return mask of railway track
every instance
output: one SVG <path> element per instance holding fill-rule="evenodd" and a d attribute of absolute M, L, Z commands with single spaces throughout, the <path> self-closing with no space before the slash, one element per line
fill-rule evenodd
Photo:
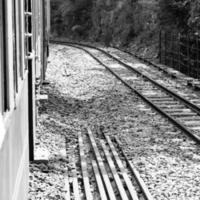
<path fill-rule="evenodd" d="M 141 62 L 147 64 L 147 65 L 152 67 L 164 73 L 165 73 L 166 76 L 174 78 L 177 78 L 177 76 L 185 82 L 186 78 L 186 76 L 184 74 L 180 73 L 175 70 L 171 68 L 164 67 L 163 65 L 159 65 L 152 62 L 148 59 L 146 59 L 138 55 L 133 53 L 126 50 L 123 50 L 117 47 L 111 47 L 114 49 L 120 52 L 125 53 L 130 56 L 135 58 Z"/>
<path fill-rule="evenodd" d="M 114 56 L 116 56 L 120 59 L 122 59 L 125 63 L 129 60 L 133 61 L 137 63 L 138 61 L 144 63 L 144 65 L 136 64 L 130 66 L 134 67 L 135 66 L 140 72 L 145 73 L 151 77 L 152 79 L 156 79 L 162 86 L 162 83 L 165 87 L 169 88 L 174 92 L 180 95 L 184 95 L 184 98 L 198 106 L 200 106 L 200 102 L 199 93 L 197 94 L 196 90 L 198 89 L 198 82 L 192 78 L 188 77 L 181 73 L 170 68 L 164 67 L 166 66 L 157 65 L 142 58 L 138 57 L 138 56 L 126 51 L 111 47 L 108 51 L 108 52 Z M 141 68 L 136 67 L 139 65 L 140 67 Z M 193 86 L 193 88 L 190 87 Z M 185 94 L 182 93 L 185 92 Z"/>
<path fill-rule="evenodd" d="M 80 49 L 84 51 L 92 57 L 100 64 L 108 70 L 118 79 L 131 90 L 144 100 L 147 103 L 170 121 L 200 145 L 200 106 L 196 105 L 182 96 L 167 88 L 162 85 L 155 80 L 154 80 L 145 73 L 143 73 L 129 65 L 123 62 L 106 51 L 105 50 L 88 45 L 81 44 L 57 41 L 51 41 L 58 44 L 63 44 L 74 47 Z"/>
<path fill-rule="evenodd" d="M 71 187 L 70 184 L 69 177 L 66 172 L 65 187 L 66 193 L 65 200 L 73 199 L 77 200 L 82 199 L 90 200 L 97 199 L 107 200 L 108 199 L 116 200 L 120 199 L 125 200 L 141 200 L 139 199 L 154 200 L 144 182 L 141 178 L 140 175 L 133 165 L 128 159 L 121 148 L 119 143 L 116 138 L 111 139 L 109 136 L 105 136 L 99 129 L 92 130 L 87 126 L 86 131 L 78 133 L 79 162 L 81 166 L 80 168 L 82 176 L 82 184 L 77 184 L 80 183 L 77 172 L 78 170 L 74 164 L 72 171 L 72 176 Z M 95 194 L 92 188 L 96 187 Z M 99 137 L 97 136 L 102 135 Z"/>

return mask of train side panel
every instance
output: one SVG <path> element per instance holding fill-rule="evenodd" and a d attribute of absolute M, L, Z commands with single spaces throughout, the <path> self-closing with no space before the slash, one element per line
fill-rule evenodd
<path fill-rule="evenodd" d="M 42 78 L 44 77 L 46 58 L 46 45 L 43 44 L 45 35 L 42 21 L 39 26 L 35 25 L 41 18 L 33 19 L 39 11 L 40 16 L 44 17 L 44 11 L 40 6 L 42 0 L 0 0 L 0 29 L 2 33 L 0 36 L 0 115 L 0 200 L 28 200 L 28 179 L 29 171 L 30 149 L 33 151 L 32 145 L 35 128 L 35 117 L 36 109 L 35 88 L 36 78 L 35 74 L 38 70 L 38 78 Z M 32 14 L 29 12 L 31 8 L 34 8 Z M 32 33 L 26 31 L 31 29 Z M 40 62 L 36 62 L 38 58 Z M 32 20 L 29 19 L 33 16 Z"/>
<path fill-rule="evenodd" d="M 11 112 L 7 118 L 5 123 L 4 123 L 7 128 L 5 127 L 6 132 L 4 140 L 0 150 L 0 156 L 1 160 L 0 165 L 0 177 L 4 177 L 0 181 L 0 199 L 11 200 L 27 200 L 28 184 L 29 165 L 28 148 L 28 104 L 27 97 L 28 99 L 27 92 L 28 92 L 27 88 L 27 77 L 21 90 L 21 94 L 19 97 L 20 101 L 17 104 L 16 109 Z"/>
<path fill-rule="evenodd" d="M 42 83 L 45 79 L 45 75 L 47 64 L 47 59 L 49 52 L 48 46 L 49 40 L 48 34 L 50 29 L 50 18 L 49 20 L 50 14 L 50 0 L 45 0 L 43 1 L 37 0 L 35 1 L 34 14 L 34 18 L 35 34 L 34 43 L 36 51 L 36 61 L 35 59 L 36 65 L 36 80 L 38 80 Z"/>
<path fill-rule="evenodd" d="M 15 3 L 11 0 L 5 0 L 1 2 L 1 11 L 5 15 L 1 19 L 1 24 L 4 36 L 3 40 L 1 40 L 1 56 L 1 60 L 5 59 L 1 64 L 1 70 L 5 73 L 0 77 L 6 79 L 0 82 L 1 86 L 4 90 L 1 95 L 2 100 L 6 105 L 2 106 L 1 111 L 1 126 L 0 135 L 1 139 L 0 148 L 0 199 L 5 200 L 27 200 L 29 167 L 28 146 L 28 136 L 29 132 L 28 129 L 29 125 L 28 118 L 28 72 L 25 68 L 23 59 L 24 42 L 18 38 L 23 34 L 21 27 L 24 26 L 23 20 L 18 23 L 23 13 L 20 13 L 19 7 L 23 8 L 23 1 L 15 1 Z M 23 77 L 20 76 L 21 72 L 23 68 Z M 6 93 L 6 99 L 4 97 Z M 2 85 L 6 83 L 3 87 Z"/>

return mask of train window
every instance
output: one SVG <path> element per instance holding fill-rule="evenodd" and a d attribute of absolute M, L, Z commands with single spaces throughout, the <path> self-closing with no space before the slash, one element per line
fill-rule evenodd
<path fill-rule="evenodd" d="M 14 88 L 15 92 L 14 95 L 18 92 L 18 69 L 19 65 L 18 61 L 19 61 L 18 57 L 19 53 L 18 44 L 18 28 L 17 11 L 17 7 L 16 0 L 14 0 L 13 5 L 13 17 L 12 15 L 13 19 L 13 31 L 14 35 L 13 40 L 13 64 L 14 80 Z"/>
<path fill-rule="evenodd" d="M 22 19 L 23 21 L 22 14 L 22 8 L 21 1 L 15 0 L 13 2 L 13 30 L 14 34 L 13 51 L 13 61 L 14 81 L 14 85 L 15 93 L 19 92 L 18 91 L 19 83 L 23 78 L 23 76 L 24 68 L 23 70 L 24 64 L 24 58 L 23 39 L 23 28 Z"/>
<path fill-rule="evenodd" d="M 4 94 L 3 96 L 4 90 L 4 86 L 3 88 L 4 84 L 4 78 L 3 73 L 4 75 L 3 68 L 3 63 L 2 56 L 3 58 L 2 53 L 3 55 L 2 50 L 2 32 L 0 32 L 0 34 L 1 34 L 0 36 L 1 37 L 0 42 L 0 114 L 2 114 L 4 106 Z M 1 25 L 2 25 L 0 21 L 0 30 L 1 31 L 2 29 Z M 0 14 L 0 20 L 1 20 L 2 15 L 1 17 L 1 11 Z"/>
<path fill-rule="evenodd" d="M 32 12 L 32 0 L 26 0 L 26 11 L 28 12 Z"/>
<path fill-rule="evenodd" d="M 19 6 L 18 4 L 19 11 L 18 15 L 19 23 L 19 41 L 20 57 L 20 67 L 19 65 L 20 73 L 19 71 L 21 79 L 23 79 L 24 67 L 24 45 L 23 47 L 24 41 L 24 26 L 23 22 L 24 20 L 23 3 L 22 1 L 18 1 L 19 3 L 18 2 Z"/>

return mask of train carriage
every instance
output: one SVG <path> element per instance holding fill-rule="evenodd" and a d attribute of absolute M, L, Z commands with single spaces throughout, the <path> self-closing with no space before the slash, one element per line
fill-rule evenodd
<path fill-rule="evenodd" d="M 37 89 L 43 81 L 46 67 L 48 50 L 48 29 L 47 14 L 49 11 L 49 0 L 1 0 L 0 3 L 0 161 L 0 200 L 23 200 L 27 199 L 29 164 L 29 160 L 33 160 L 33 142 L 36 120 L 36 105 Z"/>

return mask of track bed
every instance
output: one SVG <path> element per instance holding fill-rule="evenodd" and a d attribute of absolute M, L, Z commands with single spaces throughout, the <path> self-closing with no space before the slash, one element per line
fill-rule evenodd
<path fill-rule="evenodd" d="M 117 173 L 129 199 L 130 196 L 126 184 L 116 163 L 105 136 L 110 138 L 125 169 L 125 171 L 136 191 L 139 198 L 144 198 L 139 187 L 135 181 L 135 177 L 123 156 L 120 149 L 122 148 L 130 163 L 136 168 L 147 187 L 154 200 L 166 199 L 175 200 L 189 199 L 198 200 L 200 195 L 199 193 L 200 171 L 199 165 L 200 159 L 199 155 L 200 151 L 199 146 L 189 138 L 182 133 L 177 127 L 161 116 L 153 109 L 141 100 L 112 75 L 88 55 L 81 50 L 61 45 L 51 45 L 50 57 L 50 61 L 47 72 L 47 80 L 50 81 L 50 85 L 44 87 L 41 92 L 49 94 L 49 100 L 41 102 L 36 140 L 36 155 L 40 155 L 40 149 L 43 148 L 48 150 L 50 154 L 48 163 L 42 163 L 40 164 L 32 163 L 30 167 L 30 200 L 49 199 L 66 199 L 67 192 L 70 191 L 70 197 L 74 200 L 74 192 L 73 187 L 78 189 L 79 195 L 81 199 L 85 199 L 84 183 L 80 159 L 79 142 L 78 138 L 81 132 L 84 153 L 87 165 L 88 176 L 92 195 L 94 199 L 100 198 L 100 194 L 91 161 L 95 161 L 98 166 L 85 124 L 90 127 L 99 151 L 105 165 L 110 182 L 114 184 L 115 182 L 104 153 L 101 142 L 103 140 L 106 146 L 110 156 L 114 162 Z M 117 185 L 112 185 L 118 194 L 117 197 L 121 199 L 119 192 Z M 120 147 L 116 144 L 115 137 L 120 141 Z M 69 182 L 70 190 L 65 189 L 68 187 L 66 183 L 67 179 Z M 105 62 L 113 62 L 109 59 L 105 58 Z M 98 133 L 98 127 L 100 127 L 102 133 Z M 124 74 L 124 78 L 129 77 L 129 74 Z M 77 182 L 72 180 L 77 179 Z"/>
<path fill-rule="evenodd" d="M 82 184 L 78 186 L 78 182 L 76 168 L 74 167 L 72 175 L 71 188 L 69 182 L 69 177 L 66 177 L 66 199 L 74 198 L 76 200 L 81 199 L 81 194 L 83 199 L 91 200 L 94 199 L 114 199 L 112 200 L 121 199 L 126 200 L 131 199 L 135 200 L 144 199 L 153 200 L 153 199 L 147 187 L 144 182 L 141 178 L 138 172 L 131 162 L 130 162 L 121 149 L 116 147 L 116 146 L 120 147 L 120 143 L 117 142 L 118 145 L 114 145 L 114 143 L 109 136 L 103 136 L 103 134 L 97 127 L 97 131 L 92 131 L 88 126 L 85 134 L 79 132 L 78 135 L 79 157 L 75 166 L 81 164 Z M 96 190 L 96 192 L 91 192 Z"/>
<path fill-rule="evenodd" d="M 160 114 L 168 119 L 180 129 L 183 131 L 195 141 L 200 144 L 200 108 L 198 104 L 200 100 L 196 95 L 196 99 L 192 99 L 193 95 L 189 94 L 184 94 L 176 90 L 171 84 L 163 85 L 162 81 L 159 77 L 148 71 L 142 71 L 122 61 L 115 54 L 114 56 L 101 48 L 98 48 L 90 45 L 58 41 L 52 41 L 59 44 L 65 44 L 82 50 L 91 56 L 95 60 L 109 71 L 127 87 L 136 94 L 153 108 L 160 113 Z"/>

